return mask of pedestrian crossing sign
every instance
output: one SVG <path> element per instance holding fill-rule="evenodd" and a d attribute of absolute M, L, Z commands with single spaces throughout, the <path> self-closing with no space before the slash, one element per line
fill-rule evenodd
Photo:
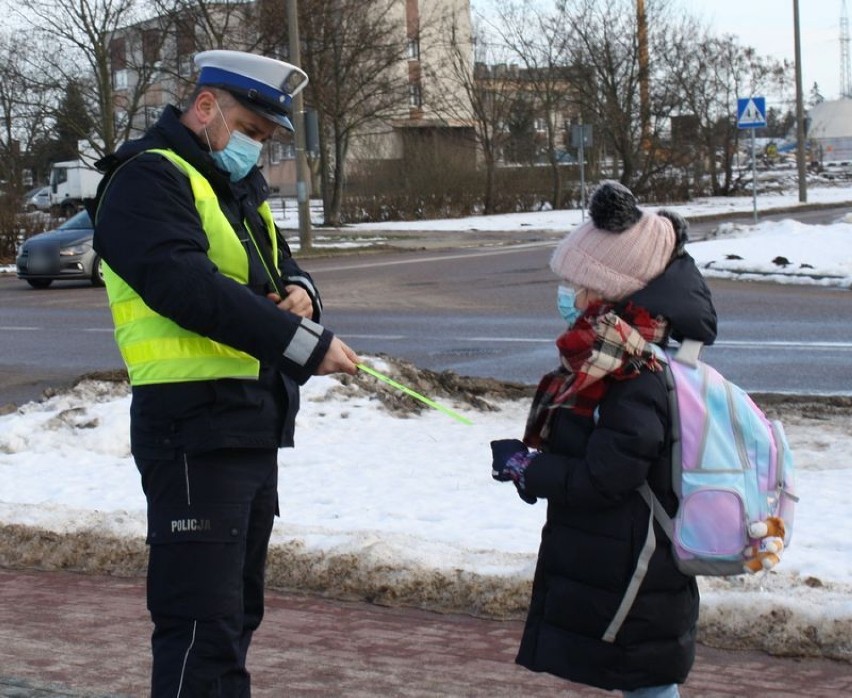
<path fill-rule="evenodd" d="M 757 128 L 766 126 L 766 118 L 765 97 L 750 97 L 748 98 L 738 98 L 737 111 L 737 125 L 739 129 Z"/>

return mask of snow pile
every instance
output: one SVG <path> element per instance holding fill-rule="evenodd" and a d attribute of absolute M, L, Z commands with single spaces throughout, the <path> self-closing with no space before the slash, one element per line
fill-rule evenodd
<path fill-rule="evenodd" d="M 526 609 L 545 506 L 521 503 L 512 487 L 491 481 L 488 441 L 520 434 L 529 402 L 520 387 L 420 371 L 403 363 L 375 360 L 372 365 L 471 419 L 471 427 L 386 392 L 371 377 L 311 379 L 304 391 L 295 449 L 281 451 L 279 493 L 282 514 L 274 527 L 269 564 L 269 585 L 341 597 L 502 617 L 521 617 Z M 142 575 L 145 568 L 145 505 L 128 444 L 128 391 L 125 383 L 86 379 L 70 390 L 0 418 L 0 565 L 71 569 L 121 575 Z M 783 419 L 797 460 L 800 503 L 792 544 L 777 571 L 752 577 L 702 578 L 701 640 L 727 647 L 754 647 L 787 654 L 821 655 L 852 660 L 852 553 L 842 534 L 852 483 L 852 429 L 848 405 L 835 409 L 806 408 L 794 402 L 770 407 Z"/>

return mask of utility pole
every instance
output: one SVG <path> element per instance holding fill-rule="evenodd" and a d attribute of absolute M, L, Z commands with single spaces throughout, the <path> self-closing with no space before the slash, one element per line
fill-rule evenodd
<path fill-rule="evenodd" d="M 650 129 L 650 74 L 647 15 L 645 7 L 645 0 L 636 0 L 639 73 L 640 105 L 641 149 L 646 156 L 649 152 L 651 144 Z"/>
<path fill-rule="evenodd" d="M 307 167 L 305 121 L 302 90 L 293 99 L 293 118 L 295 130 L 296 170 L 296 189 L 298 210 L 300 251 L 305 252 L 312 250 L 312 232 L 310 216 L 310 180 Z M 301 68 L 297 0 L 286 0 L 287 8 L 290 62 Z"/>
<path fill-rule="evenodd" d="M 850 63 L 850 54 L 849 49 L 850 43 L 849 26 L 849 22 L 845 0 L 843 0 L 841 9 L 840 28 L 840 44 L 841 48 L 840 69 L 840 99 L 852 97 L 852 66 Z"/>
<path fill-rule="evenodd" d="M 802 204 L 807 202 L 807 184 L 806 180 L 807 172 L 805 145 L 804 115 L 802 81 L 801 49 L 799 7 L 798 0 L 793 0 L 794 20 L 795 55 L 796 102 L 797 140 L 797 153 L 799 200 Z"/>

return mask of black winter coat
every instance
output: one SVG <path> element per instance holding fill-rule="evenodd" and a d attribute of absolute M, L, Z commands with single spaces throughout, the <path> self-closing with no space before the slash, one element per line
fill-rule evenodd
<path fill-rule="evenodd" d="M 284 357 L 285 350 L 300 330 L 300 317 L 280 310 L 264 295 L 273 289 L 258 254 L 239 222 L 246 220 L 256 240 L 269 240 L 257 208 L 268 197 L 268 186 L 256 167 L 244 180 L 232 185 L 227 174 L 217 168 L 203 143 L 179 121 L 180 112 L 169 106 L 156 124 L 139 140 L 128 142 L 99 165 L 108 171 L 100 186 L 98 199 L 90 208 L 95 221 L 94 250 L 136 291 L 150 308 L 185 328 L 247 353 L 261 361 L 259 380 L 226 379 L 134 386 L 131 409 L 131 445 L 134 456 L 148 458 L 172 458 L 178 453 L 226 448 L 273 448 L 292 445 L 295 416 L 299 406 L 299 387 L 313 374 L 328 349 L 333 334 L 323 329 L 314 349 L 302 364 Z M 245 286 L 219 273 L 207 255 L 209 244 L 198 215 L 188 178 L 162 155 L 141 152 L 153 148 L 170 148 L 197 168 L 212 184 L 223 211 L 234 224 L 249 254 L 249 283 Z M 314 301 L 314 321 L 319 321 L 321 302 L 309 276 L 296 265 L 281 237 L 277 264 L 285 283 L 304 286 Z"/>
<path fill-rule="evenodd" d="M 671 480 L 669 408 L 664 374 L 645 369 L 634 379 L 611 382 L 594 419 L 578 416 L 568 409 L 555 412 L 546 451 L 535 457 L 525 471 L 526 492 L 548 501 L 531 602 L 517 662 L 531 670 L 548 672 L 572 681 L 607 689 L 630 689 L 684 682 L 693 662 L 699 597 L 696 580 L 677 571 L 665 535 L 655 522 L 658 545 L 638 595 L 613 644 L 601 639 L 616 611 L 634 571 L 649 526 L 649 509 L 636 490 L 646 479 L 671 515 L 677 506 Z M 716 316 L 708 290 L 692 259 L 686 255 L 676 259 L 662 275 L 628 299 L 669 320 L 673 336 L 712 343 L 716 333 Z"/>

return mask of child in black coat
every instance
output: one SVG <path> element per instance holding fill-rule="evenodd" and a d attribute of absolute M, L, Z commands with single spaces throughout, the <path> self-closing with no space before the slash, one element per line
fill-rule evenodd
<path fill-rule="evenodd" d="M 648 572 L 626 614 L 619 611 L 650 525 L 656 525 L 637 489 L 646 480 L 671 515 L 677 506 L 671 480 L 669 408 L 664 374 L 650 344 L 665 346 L 670 337 L 712 343 L 716 333 L 716 315 L 707 286 L 690 256 L 685 253 L 686 222 L 675 213 L 642 211 L 630 191 L 616 182 L 602 182 L 590 200 L 591 219 L 567 236 L 556 249 L 550 266 L 562 281 L 557 304 L 569 327 L 557 340 L 561 367 L 541 379 L 526 425 L 524 438 L 492 441 L 492 477 L 514 483 L 523 501 L 547 500 L 547 510 L 527 621 L 516 662 L 532 670 L 548 672 L 572 681 L 645 698 L 674 698 L 694 661 L 699 598 L 696 580 L 677 571 L 669 545 L 658 545 L 648 562 Z"/>

